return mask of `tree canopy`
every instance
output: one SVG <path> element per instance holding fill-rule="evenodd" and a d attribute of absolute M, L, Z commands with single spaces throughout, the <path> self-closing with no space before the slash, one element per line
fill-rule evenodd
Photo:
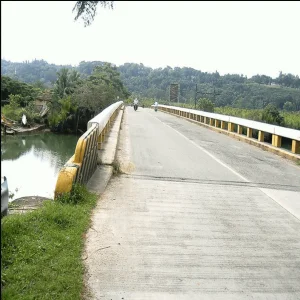
<path fill-rule="evenodd" d="M 221 76 L 217 71 L 212 73 L 205 72 L 191 68 L 170 67 L 153 69 L 142 64 L 130 63 L 126 63 L 117 67 L 110 64 L 113 70 L 107 72 L 102 79 L 104 81 L 111 76 L 114 77 L 113 72 L 117 71 L 119 74 L 119 79 L 129 92 L 135 97 L 151 98 L 166 102 L 169 98 L 169 88 L 171 83 L 178 83 L 180 86 L 180 93 L 179 102 L 194 103 L 195 95 L 195 85 L 198 84 L 198 90 L 217 107 L 229 106 L 242 109 L 262 109 L 270 103 L 274 105 L 280 110 L 293 111 L 300 111 L 300 80 L 298 75 L 279 73 L 278 77 L 274 78 L 266 75 L 256 75 L 250 78 L 237 74 L 226 74 Z M 1 67 L 1 74 L 37 86 L 44 85 L 48 87 L 52 87 L 57 83 L 58 73 L 64 68 L 77 71 L 76 76 L 80 76 L 80 80 L 85 80 L 94 73 L 95 68 L 102 67 L 108 63 L 101 61 L 83 61 L 76 67 L 49 64 L 43 60 L 35 60 L 31 62 L 16 63 L 2 60 Z M 216 96 L 212 96 L 215 88 Z M 4 101 L 6 96 L 1 96 Z"/>
<path fill-rule="evenodd" d="M 83 19 L 85 27 L 91 25 L 91 24 L 94 20 L 97 10 L 98 3 L 99 4 L 105 8 L 107 7 L 113 9 L 113 5 L 114 1 L 77 1 L 73 9 L 73 12 L 76 12 L 75 21 L 79 19 L 80 17 Z"/>

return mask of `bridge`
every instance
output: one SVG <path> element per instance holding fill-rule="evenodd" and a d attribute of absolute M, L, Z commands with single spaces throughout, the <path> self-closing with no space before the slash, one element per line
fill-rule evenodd
<path fill-rule="evenodd" d="M 87 234 L 85 260 L 87 270 L 86 285 L 96 299 L 300 299 L 300 178 L 299 131 L 286 131 L 281 128 L 254 127 L 260 124 L 234 119 L 219 120 L 219 116 L 190 110 L 160 106 L 159 111 L 142 107 L 135 112 L 132 107 L 124 107 L 119 103 L 99 117 L 89 122 L 89 129 L 79 140 L 74 154 L 59 175 L 55 194 L 70 190 L 73 182 L 80 181 L 95 190 L 103 184 L 105 170 L 114 168 L 118 172 L 102 190 L 100 199 L 92 217 L 91 227 Z M 281 137 L 290 136 L 291 150 L 281 149 Z M 273 144 L 267 145 L 261 136 L 271 130 Z M 259 130 L 258 139 L 252 139 L 252 130 Z M 240 125 L 246 127 L 248 133 L 243 137 Z"/>

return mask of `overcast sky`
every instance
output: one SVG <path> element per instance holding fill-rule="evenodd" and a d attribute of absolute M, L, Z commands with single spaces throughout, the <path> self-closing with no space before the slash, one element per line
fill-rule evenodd
<path fill-rule="evenodd" d="M 140 63 L 152 68 L 165 67 L 189 67 L 206 72 L 213 72 L 217 71 L 221 74 L 242 74 L 250 77 L 256 74 L 262 74 L 277 77 L 280 71 L 300 76 L 300 2 L 283 1 L 275 2 L 260 1 L 246 2 L 223 2 L 155 1 L 145 2 L 115 1 L 113 10 L 98 7 L 97 16 L 91 26 L 85 28 L 82 21 L 74 21 L 75 13 L 71 13 L 76 1 L 1 1 L 1 57 L 14 62 L 37 59 L 44 59 L 49 63 L 78 65 L 80 61 L 106 61 L 119 65 L 127 62 Z"/>

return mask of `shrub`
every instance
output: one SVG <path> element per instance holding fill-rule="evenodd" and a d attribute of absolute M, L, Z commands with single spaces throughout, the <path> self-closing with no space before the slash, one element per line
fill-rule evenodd
<path fill-rule="evenodd" d="M 262 121 L 266 122 L 266 123 L 278 125 L 283 125 L 284 121 L 284 119 L 280 114 L 279 110 L 272 104 L 268 104 L 264 109 L 262 115 Z"/>
<path fill-rule="evenodd" d="M 198 108 L 203 111 L 210 112 L 214 112 L 214 105 L 212 101 L 208 99 L 204 98 L 201 98 L 198 102 Z"/>

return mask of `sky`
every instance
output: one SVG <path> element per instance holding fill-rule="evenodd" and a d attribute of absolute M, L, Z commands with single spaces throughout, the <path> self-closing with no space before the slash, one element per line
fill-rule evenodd
<path fill-rule="evenodd" d="M 82 61 L 108 61 L 118 66 L 127 63 L 138 63 L 151 68 L 178 67 L 189 67 L 209 73 L 217 71 L 221 74 L 238 74 L 250 77 L 257 74 L 278 77 L 280 71 L 300 76 L 300 1 L 224 1 L 114 1 L 114 10 L 99 6 L 94 22 L 89 27 L 84 27 L 83 21 L 74 21 L 75 13 L 71 12 L 77 1 L 1 1 L 1 58 L 15 62 L 21 62 L 26 60 L 43 59 L 50 63 L 76 66 Z"/>

